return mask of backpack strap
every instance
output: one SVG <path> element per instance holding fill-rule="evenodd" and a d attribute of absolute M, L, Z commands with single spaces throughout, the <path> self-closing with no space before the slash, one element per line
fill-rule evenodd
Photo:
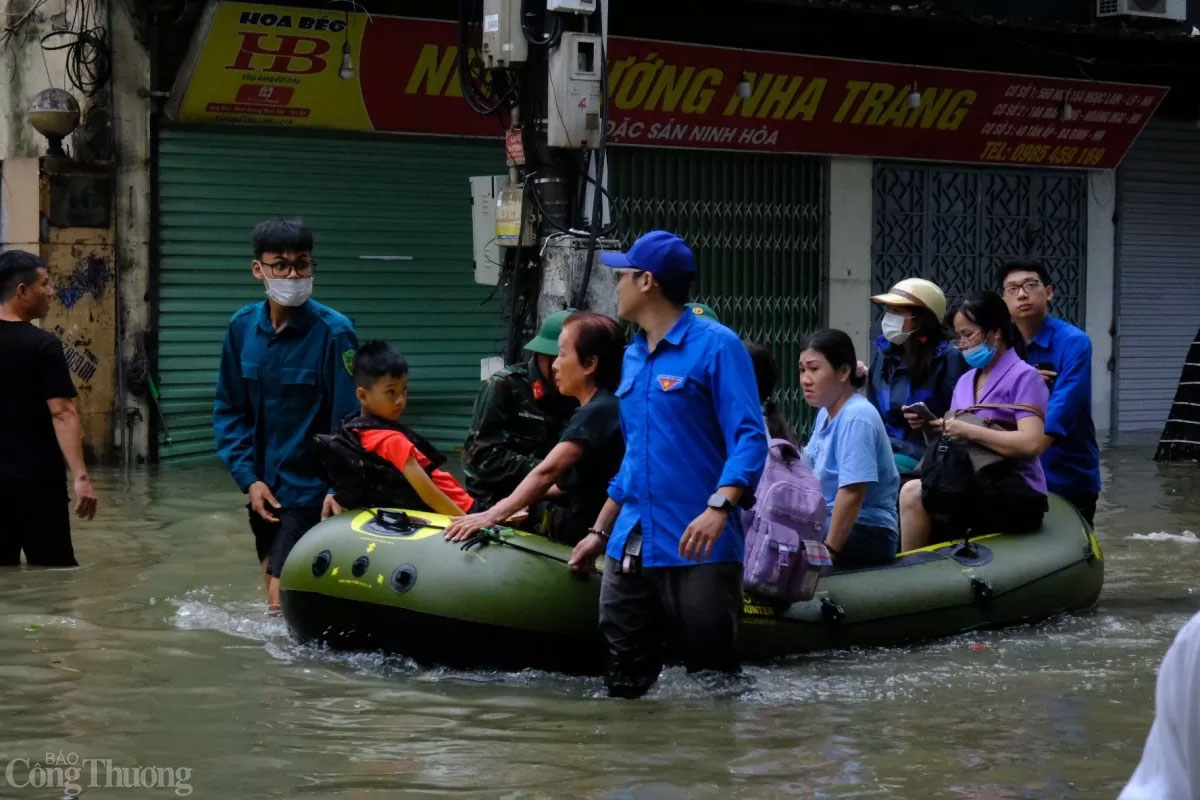
<path fill-rule="evenodd" d="M 973 405 L 964 409 L 957 409 L 956 412 L 969 412 L 982 409 L 1004 409 L 1018 411 L 1024 411 L 1035 415 L 1045 422 L 1045 413 L 1043 409 L 1029 404 L 1007 404 L 999 403 L 997 404 L 979 404 Z"/>

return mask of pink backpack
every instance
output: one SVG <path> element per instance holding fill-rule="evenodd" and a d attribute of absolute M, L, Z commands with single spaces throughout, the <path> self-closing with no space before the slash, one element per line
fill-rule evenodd
<path fill-rule="evenodd" d="M 742 514 L 745 532 L 744 585 L 746 591 L 775 600 L 791 603 L 812 598 L 822 568 L 832 563 L 827 549 L 823 543 L 826 523 L 826 505 L 817 476 L 804 464 L 797 447 L 785 439 L 772 439 L 769 443 L 769 454 L 756 494 L 756 506 Z"/>

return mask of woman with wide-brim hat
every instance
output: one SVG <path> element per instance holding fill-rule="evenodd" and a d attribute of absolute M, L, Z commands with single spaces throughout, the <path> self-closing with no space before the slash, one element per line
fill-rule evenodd
<path fill-rule="evenodd" d="M 943 324 L 947 303 L 943 291 L 933 282 L 919 278 L 908 278 L 898 282 L 886 293 L 871 297 L 872 302 L 883 306 L 882 334 L 877 338 L 867 385 L 867 396 L 879 411 L 890 439 L 898 470 L 901 474 L 914 472 L 926 448 L 922 416 L 906 409 L 922 402 L 934 416 L 940 417 L 948 411 L 956 382 L 966 370 L 966 365 Z"/>

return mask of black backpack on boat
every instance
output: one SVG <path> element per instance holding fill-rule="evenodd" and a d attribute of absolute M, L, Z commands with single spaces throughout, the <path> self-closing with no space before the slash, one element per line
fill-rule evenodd
<path fill-rule="evenodd" d="M 398 468 L 392 462 L 364 448 L 356 432 L 360 430 L 387 429 L 401 432 L 430 463 L 424 468 L 428 475 L 445 463 L 446 457 L 421 436 L 402 424 L 371 416 L 352 415 L 345 420 L 333 434 L 316 434 L 312 439 L 313 453 L 323 470 L 328 483 L 333 487 L 336 501 L 345 508 L 362 508 L 385 507 L 430 510 Z"/>

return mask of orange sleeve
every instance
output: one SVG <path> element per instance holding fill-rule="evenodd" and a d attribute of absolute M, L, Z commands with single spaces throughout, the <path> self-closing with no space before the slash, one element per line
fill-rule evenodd
<path fill-rule="evenodd" d="M 375 429 L 359 431 L 360 441 L 365 449 L 388 460 L 398 469 L 402 469 L 409 458 L 413 456 L 415 448 L 411 441 L 398 431 L 392 430 Z"/>

